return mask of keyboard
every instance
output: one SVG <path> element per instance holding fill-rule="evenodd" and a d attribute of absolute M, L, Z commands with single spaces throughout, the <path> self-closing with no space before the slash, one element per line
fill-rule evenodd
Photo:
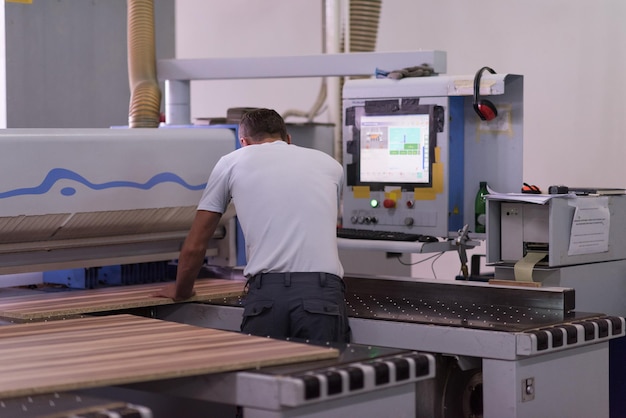
<path fill-rule="evenodd" d="M 400 232 L 396 231 L 382 231 L 347 228 L 337 228 L 337 237 L 342 238 L 368 240 L 402 241 L 419 241 L 424 237 L 420 234 Z"/>

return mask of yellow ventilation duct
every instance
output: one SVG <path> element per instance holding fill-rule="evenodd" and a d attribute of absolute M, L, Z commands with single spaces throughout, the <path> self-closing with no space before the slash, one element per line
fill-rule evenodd
<path fill-rule="evenodd" d="M 131 95 L 129 109 L 129 127 L 134 128 L 155 128 L 159 126 L 160 118 L 161 93 L 156 74 L 155 38 L 154 27 L 154 5 L 153 0 L 127 0 L 127 29 L 129 85 Z"/>
<path fill-rule="evenodd" d="M 348 52 L 371 52 L 375 51 L 381 11 L 382 4 L 382 0 L 350 0 L 349 7 L 349 45 Z"/>

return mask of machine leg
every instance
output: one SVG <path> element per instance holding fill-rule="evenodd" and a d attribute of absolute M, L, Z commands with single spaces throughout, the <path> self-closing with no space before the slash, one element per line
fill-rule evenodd
<path fill-rule="evenodd" d="M 514 361 L 483 359 L 483 376 L 484 418 L 514 417 L 519 418 L 588 417 L 600 418 L 609 416 L 609 343 L 605 342 L 528 358 Z"/>

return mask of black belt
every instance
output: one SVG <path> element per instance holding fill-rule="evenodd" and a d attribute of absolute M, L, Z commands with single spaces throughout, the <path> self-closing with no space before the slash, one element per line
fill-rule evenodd
<path fill-rule="evenodd" d="M 327 280 L 335 280 L 341 282 L 343 282 L 341 278 L 334 274 L 322 272 L 282 272 L 276 273 L 273 272 L 269 273 L 260 273 L 248 279 L 248 284 L 255 284 L 257 288 L 261 288 L 263 282 L 268 283 L 283 283 L 287 286 L 289 286 L 293 283 L 304 282 L 311 283 L 312 280 L 318 279 L 321 287 L 326 286 Z"/>

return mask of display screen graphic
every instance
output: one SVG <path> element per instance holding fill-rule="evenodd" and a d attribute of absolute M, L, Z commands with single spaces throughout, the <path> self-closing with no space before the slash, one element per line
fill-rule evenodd
<path fill-rule="evenodd" d="M 359 178 L 361 183 L 368 183 L 429 184 L 431 180 L 429 135 L 431 130 L 430 125 L 430 114 L 420 114 L 388 115 L 363 115 L 360 119 L 360 147 Z"/>

